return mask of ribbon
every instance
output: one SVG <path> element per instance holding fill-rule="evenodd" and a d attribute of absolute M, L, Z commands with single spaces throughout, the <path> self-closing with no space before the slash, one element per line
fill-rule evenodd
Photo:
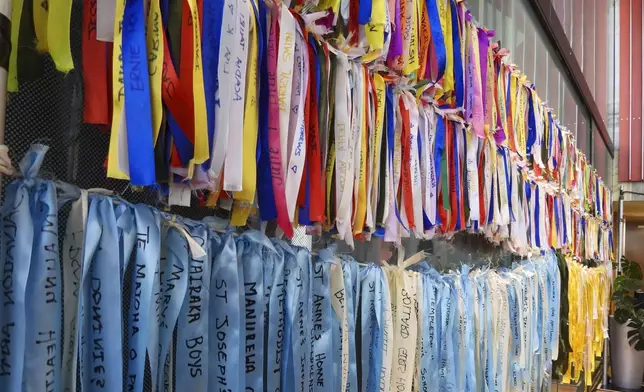
<path fill-rule="evenodd" d="M 283 327 L 282 335 L 278 330 L 277 339 L 277 350 L 281 351 L 281 361 L 279 369 L 281 377 L 280 383 L 286 391 L 291 388 L 286 387 L 291 383 L 295 376 L 294 364 L 292 346 L 293 330 L 295 325 L 293 321 L 297 311 L 296 304 L 301 290 L 296 281 L 296 275 L 299 269 L 296 258 L 295 250 L 280 240 L 273 240 L 276 248 L 283 256 L 283 285 L 278 284 L 277 287 L 280 306 L 283 306 L 283 315 L 279 316 Z"/>
<path fill-rule="evenodd" d="M 30 389 L 38 389 L 44 386 L 48 389 L 58 389 L 60 385 L 61 364 L 55 359 L 61 355 L 61 326 L 60 322 L 62 294 L 61 285 L 61 275 L 58 244 L 58 213 L 56 191 L 53 183 L 36 181 L 29 199 L 34 234 L 25 297 L 26 324 L 24 373 L 31 376 L 25 377 L 25 388 Z"/>
<path fill-rule="evenodd" d="M 382 352 L 382 336 L 381 327 L 379 324 L 378 310 L 376 304 L 376 298 L 381 292 L 381 282 L 379 274 L 379 269 L 374 265 L 370 265 L 360 271 L 361 279 L 360 301 L 361 303 L 361 322 L 360 335 L 361 357 L 363 360 L 361 366 L 361 390 L 367 392 L 376 391 L 379 383 L 379 371 L 382 365 L 381 363 L 382 359 L 378 360 L 378 354 Z"/>
<path fill-rule="evenodd" d="M 210 287 L 211 295 L 209 306 L 209 353 L 216 353 L 215 360 L 208 373 L 208 385 L 222 389 L 241 390 L 245 368 L 237 365 L 244 346 L 242 343 L 241 326 L 245 324 L 240 307 L 241 289 L 240 283 L 244 281 L 237 264 L 236 244 L 231 232 L 220 236 L 213 235 L 211 239 L 212 259 L 213 264 Z"/>
<path fill-rule="evenodd" d="M 257 174 L 257 156 L 258 116 L 258 86 L 257 82 L 258 68 L 258 40 L 261 38 L 256 21 L 258 17 L 256 3 L 251 1 L 254 13 L 250 18 L 249 30 L 249 55 L 247 72 L 245 76 L 248 80 L 246 84 L 244 116 L 243 141 L 243 171 L 241 192 L 235 193 L 235 205 L 231 219 L 231 225 L 243 226 L 250 212 L 249 204 L 252 203 L 255 197 Z"/>
<path fill-rule="evenodd" d="M 49 9 L 48 15 L 47 32 L 49 52 L 55 64 L 57 70 L 66 73 L 72 70 L 74 66 L 71 51 L 70 28 L 72 4 L 72 0 L 62 0 Z M 20 17 L 11 19 L 19 26 Z M 22 1 L 17 1 L 20 5 L 22 8 Z"/>
<path fill-rule="evenodd" d="M 132 131 L 127 132 L 127 140 L 130 179 L 133 185 L 151 185 L 155 183 L 154 156 L 154 145 L 152 125 L 152 115 L 150 101 L 150 83 L 148 77 L 148 63 L 145 58 L 147 54 L 144 21 L 144 5 L 142 0 L 128 0 L 125 5 L 123 16 L 122 45 L 125 49 L 122 54 L 124 94 L 128 98 L 125 102 L 126 118 L 126 127 Z"/>
<path fill-rule="evenodd" d="M 306 41 L 298 28 L 293 38 L 294 42 L 294 52 L 289 54 L 290 49 L 288 41 L 281 55 L 278 65 L 278 72 L 280 72 L 280 81 L 289 74 L 293 72 L 291 92 L 287 87 L 284 94 L 291 93 L 289 113 L 288 125 L 287 140 L 282 146 L 287 145 L 288 149 L 281 150 L 289 156 L 283 162 L 288 164 L 285 171 L 286 175 L 286 200 L 289 219 L 293 222 L 296 209 L 298 195 L 303 174 L 305 170 L 306 142 L 305 115 L 305 103 L 308 92 L 308 77 L 309 73 L 308 54 L 305 50 Z M 292 71 L 279 71 L 287 56 L 291 56 L 292 63 L 297 64 Z M 288 30 L 288 22 L 282 24 Z M 283 94 L 281 90 L 277 90 L 279 94 Z"/>
<path fill-rule="evenodd" d="M 147 51 L 151 106 L 153 138 L 155 147 L 158 140 L 163 117 L 162 95 L 163 77 L 163 67 L 165 47 L 164 33 L 163 29 L 161 12 L 159 0 L 155 0 L 150 2 L 147 19 L 146 42 Z"/>
<path fill-rule="evenodd" d="M 224 72 L 229 65 L 231 74 L 227 76 L 232 80 L 226 82 L 231 83 L 230 92 L 231 101 L 229 105 L 230 113 L 236 113 L 245 112 L 245 102 L 248 64 L 250 19 L 255 17 L 250 15 L 252 8 L 247 0 L 240 0 L 237 5 L 236 12 L 236 24 L 234 52 L 234 64 L 224 64 Z M 231 191 L 241 191 L 243 187 L 243 179 L 242 175 L 244 166 L 243 154 L 244 150 L 244 132 L 237 131 L 245 128 L 244 121 L 246 116 L 232 115 L 228 123 L 229 129 L 228 143 L 226 149 L 227 157 L 224 168 L 224 190 Z M 219 97 L 227 100 L 227 96 Z"/>
<path fill-rule="evenodd" d="M 268 43 L 268 84 L 269 106 L 268 129 L 267 133 L 269 150 L 268 151 L 273 189 L 277 214 L 278 225 L 284 232 L 289 239 L 293 234 L 293 229 L 288 218 L 288 214 L 285 195 L 285 178 L 283 170 L 283 163 L 281 148 L 286 146 L 280 142 L 280 127 L 281 121 L 278 115 L 280 108 L 277 85 L 278 81 L 277 68 L 277 35 L 278 25 L 277 16 L 273 10 Z"/>
<path fill-rule="evenodd" d="M 128 389 L 135 391 L 143 391 L 144 385 L 143 373 L 145 369 L 146 347 L 149 340 L 149 330 L 153 327 L 145 313 L 152 305 L 152 299 L 155 271 L 157 270 L 160 253 L 160 238 L 159 217 L 146 206 L 142 205 L 133 206 L 136 224 L 136 248 L 134 268 L 132 275 L 132 292 L 129 305 L 127 339 L 128 337 L 128 352 L 127 381 Z"/>
<path fill-rule="evenodd" d="M 341 54 L 336 57 L 335 94 L 335 112 L 334 116 L 335 148 L 335 195 L 337 206 L 337 214 L 335 218 L 335 222 L 339 235 L 349 246 L 353 246 L 353 239 L 351 227 L 351 220 L 354 174 L 354 166 L 353 153 L 355 140 L 354 138 L 353 129 L 358 129 L 357 120 L 349 111 L 358 107 L 351 105 L 350 97 L 351 91 L 348 83 L 350 68 L 347 57 Z M 353 126 L 351 121 L 356 122 Z"/>
<path fill-rule="evenodd" d="M 294 303 L 296 311 L 293 320 L 293 325 L 297 328 L 293 331 L 291 344 L 292 350 L 292 358 L 294 366 L 293 391 L 308 391 L 311 381 L 311 375 L 309 371 L 312 360 L 311 356 L 312 314 L 312 266 L 309 253 L 303 248 L 296 249 L 297 268 L 295 274 L 295 284 L 299 291 L 299 295 Z"/>
<path fill-rule="evenodd" d="M 358 370 L 356 340 L 355 338 L 357 329 L 357 324 L 360 287 L 359 266 L 357 262 L 351 258 L 347 257 L 342 257 L 342 269 L 346 299 L 345 303 L 346 315 L 346 320 L 348 347 L 347 382 L 345 385 L 345 391 L 350 391 L 357 392 L 359 387 L 358 380 Z"/>
<path fill-rule="evenodd" d="M 334 371 L 333 367 L 336 356 L 333 350 L 332 331 L 331 323 L 332 311 L 329 281 L 329 270 L 332 265 L 330 250 L 324 249 L 314 261 L 312 267 L 312 342 L 311 355 L 312 361 L 311 373 L 314 391 L 323 391 L 334 385 Z"/>
<path fill-rule="evenodd" d="M 284 346 L 285 342 L 284 329 L 287 321 L 284 307 L 286 298 L 285 265 L 284 254 L 282 250 L 276 247 L 277 254 L 274 259 L 272 278 L 269 289 L 270 293 L 268 305 L 268 323 L 269 327 L 265 338 L 267 342 L 266 377 L 267 390 L 281 390 L 282 381 Z"/>
<path fill-rule="evenodd" d="M 81 281 L 83 255 L 85 246 L 85 234 L 88 216 L 88 196 L 86 191 L 81 191 L 80 197 L 72 204 L 67 222 L 62 252 L 62 261 L 63 279 L 66 283 L 63 288 L 63 330 L 65 334 L 62 347 L 62 371 L 61 390 L 75 392 L 78 360 L 78 329 L 79 289 Z"/>
<path fill-rule="evenodd" d="M 238 257 L 241 261 L 244 272 L 245 324 L 245 355 L 245 390 L 261 391 L 264 387 L 264 371 L 265 343 L 264 330 L 266 321 L 265 310 L 268 306 L 268 301 L 265 300 L 265 285 L 266 277 L 262 257 L 269 252 L 276 252 L 269 240 L 258 232 L 250 231 L 237 238 L 236 245 Z"/>
<path fill-rule="evenodd" d="M 113 44 L 114 50 L 112 57 L 112 114 L 110 140 L 108 155 L 107 176 L 111 178 L 122 179 L 126 180 L 129 179 L 129 170 L 127 140 L 125 136 L 126 129 L 125 102 L 124 67 L 122 47 L 123 41 L 121 25 L 123 21 L 125 1 L 116 1 Z"/>
<path fill-rule="evenodd" d="M 90 203 L 85 243 L 86 248 L 83 260 L 83 274 L 81 279 L 80 342 L 80 370 L 82 390 L 91 391 L 120 388 L 123 379 L 122 354 L 121 267 L 118 258 L 113 257 L 113 249 L 118 249 L 118 232 L 113 204 L 110 198 L 102 196 L 92 196 Z"/>
<path fill-rule="evenodd" d="M 83 107 L 84 112 L 83 119 L 85 123 L 98 124 L 108 124 L 108 109 L 107 56 L 107 43 L 97 40 L 97 1 L 85 0 L 83 7 L 83 21 L 82 48 L 83 55 L 82 59 L 84 100 Z M 40 0 L 34 0 L 34 25 L 38 39 L 37 48 L 46 52 L 48 43 L 47 38 L 47 20 L 48 9 L 41 4 L 48 4 Z"/>
<path fill-rule="evenodd" d="M 36 37 L 36 49 L 40 52 L 48 52 L 48 38 L 47 34 L 48 28 L 48 2 L 44 2 L 41 0 L 33 0 L 32 7 L 34 32 Z M 90 8 L 85 5 L 84 12 L 85 14 L 85 7 Z"/>
<path fill-rule="evenodd" d="M 159 277 L 159 291 L 154 293 L 154 298 L 158 308 L 158 337 L 157 366 L 163 367 L 150 374 L 155 381 L 157 386 L 165 388 L 172 384 L 171 366 L 173 358 L 172 339 L 173 335 L 187 290 L 189 261 L 186 256 L 188 248 L 185 241 L 190 241 L 184 229 L 178 224 L 164 222 L 161 235 L 162 241 L 166 249 L 164 259 L 162 253 Z"/>
<path fill-rule="evenodd" d="M 209 315 L 210 303 L 211 262 L 210 255 L 198 255 L 188 254 L 189 247 L 184 247 L 185 251 L 184 258 L 188 260 L 188 267 L 187 290 L 179 315 L 177 325 L 176 365 L 176 385 L 197 392 L 205 392 L 208 388 L 208 376 L 210 362 L 208 352 L 209 342 L 213 337 L 209 335 L 210 327 L 210 319 Z M 200 247 L 207 247 L 211 242 L 210 233 L 202 224 L 188 228 L 190 236 Z"/>
<path fill-rule="evenodd" d="M 270 87 L 267 78 L 260 78 L 259 85 L 259 116 L 258 143 L 258 156 L 257 193 L 263 196 L 257 199 L 261 219 L 265 221 L 276 219 L 277 215 L 276 204 L 273 189 L 271 162 L 269 151 L 269 112 L 268 108 Z M 263 1 L 258 1 L 258 8 L 259 14 L 258 19 L 259 29 L 262 39 L 259 40 L 259 65 L 261 73 L 268 75 L 269 63 L 267 52 L 263 43 L 269 39 L 269 28 L 266 24 L 267 19 L 266 6 Z M 275 44 L 273 40 L 273 50 Z M 321 202 L 325 198 L 321 198 Z"/>

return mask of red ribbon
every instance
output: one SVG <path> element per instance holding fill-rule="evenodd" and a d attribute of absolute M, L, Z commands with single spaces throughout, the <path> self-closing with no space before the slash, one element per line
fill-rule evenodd
<path fill-rule="evenodd" d="M 83 117 L 85 123 L 96 124 L 109 124 L 109 114 L 108 103 L 110 96 L 108 93 L 107 70 L 107 43 L 96 39 L 97 19 L 97 8 L 96 1 L 89 0 L 85 0 L 83 16 L 82 41 L 82 60 L 84 91 L 84 110 Z"/>

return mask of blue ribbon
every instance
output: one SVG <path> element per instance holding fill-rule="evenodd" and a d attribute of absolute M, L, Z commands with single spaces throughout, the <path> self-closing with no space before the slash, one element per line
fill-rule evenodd
<path fill-rule="evenodd" d="M 187 291 L 189 266 L 188 261 L 186 239 L 180 231 L 173 227 L 168 227 L 165 241 L 166 257 L 161 259 L 160 280 L 160 289 L 156 298 L 156 305 L 160 308 L 158 348 L 158 365 L 163 366 L 163 370 L 151 375 L 156 378 L 158 387 L 164 389 L 174 381 L 168 378 L 170 369 L 172 365 L 172 358 L 169 354 L 173 333 L 177 324 L 182 305 Z"/>
<path fill-rule="evenodd" d="M 361 370 L 361 392 L 372 392 L 377 390 L 379 379 L 379 372 L 374 363 L 378 340 L 378 323 L 376 317 L 375 305 L 377 285 L 380 284 L 380 278 L 377 274 L 377 266 L 370 264 L 361 270 L 361 291 L 360 295 L 361 305 L 361 329 L 360 339 L 362 363 Z"/>
<path fill-rule="evenodd" d="M 211 232 L 212 261 L 213 265 L 210 288 L 211 293 L 209 307 L 209 342 L 210 350 L 209 355 L 215 358 L 214 362 L 209 365 L 208 381 L 209 389 L 228 390 L 235 391 L 239 390 L 245 370 L 239 363 L 242 345 L 241 328 L 242 324 L 239 298 L 241 297 L 240 278 L 237 262 L 236 244 L 233 234 L 229 232 L 220 236 Z"/>
<path fill-rule="evenodd" d="M 294 366 L 294 390 L 302 392 L 309 390 L 310 381 L 311 345 L 311 339 L 312 327 L 311 323 L 312 291 L 312 269 L 310 252 L 303 248 L 296 248 L 296 257 L 298 268 L 296 271 L 296 284 L 299 288 L 299 296 L 297 299 L 295 317 L 293 321 L 294 328 L 291 343 Z"/>
<path fill-rule="evenodd" d="M 439 114 L 437 118 L 436 133 L 435 137 L 434 150 L 434 166 L 437 188 L 437 194 L 441 188 L 441 163 L 443 155 L 445 148 L 445 127 L 444 118 Z M 440 214 L 436 214 L 436 225 L 440 225 L 442 223 L 440 218 Z M 449 197 L 449 195 L 443 195 L 443 197 Z"/>
<path fill-rule="evenodd" d="M 278 320 L 283 320 L 283 333 L 280 335 L 278 330 L 277 345 L 279 351 L 281 345 L 281 380 L 282 390 L 290 392 L 295 390 L 293 382 L 295 376 L 294 363 L 292 349 L 292 339 L 297 302 L 299 298 L 301 287 L 298 287 L 297 278 L 299 271 L 299 267 L 296 258 L 296 254 L 290 245 L 280 240 L 273 240 L 275 246 L 279 253 L 283 254 L 284 264 L 284 283 L 281 289 L 278 283 L 277 288 L 278 300 L 283 308 L 283 315 L 279 316 Z M 279 290 L 283 290 L 283 297 L 280 297 Z"/>
<path fill-rule="evenodd" d="M 122 49 L 125 96 L 125 110 L 126 118 L 130 181 L 134 185 L 153 185 L 156 181 L 154 153 L 154 147 L 150 98 L 144 16 L 144 0 L 126 0 L 123 19 Z"/>
<path fill-rule="evenodd" d="M 466 325 L 465 330 L 466 360 L 465 364 L 466 382 L 465 387 L 467 391 L 477 391 L 476 365 L 475 356 L 475 328 L 474 324 L 475 318 L 475 306 L 473 289 L 473 283 L 469 276 L 470 271 L 469 267 L 464 265 L 461 269 L 461 282 L 464 294 L 464 304 Z"/>
<path fill-rule="evenodd" d="M 536 141 L 537 137 L 536 129 L 535 112 L 534 103 L 531 95 L 535 93 L 532 90 L 528 89 L 528 130 L 526 150 L 525 154 L 527 155 L 532 153 L 532 147 Z"/>
<path fill-rule="evenodd" d="M 119 243 L 119 263 L 123 279 L 129 266 L 130 257 L 134 248 L 136 237 L 135 219 L 134 214 L 129 204 L 130 203 L 120 202 L 114 206 Z M 124 283 L 122 279 L 120 283 Z"/>
<path fill-rule="evenodd" d="M 158 327 L 148 315 L 148 310 L 152 305 L 155 271 L 157 272 L 160 255 L 160 224 L 158 216 L 146 205 L 138 204 L 134 206 L 136 237 L 136 249 L 134 269 L 131 280 L 132 293 L 130 299 L 128 318 L 128 350 L 127 354 L 128 362 L 126 383 L 128 390 L 139 392 L 143 391 L 144 385 L 144 375 L 146 359 L 146 349 L 149 339 L 149 329 Z"/>
<path fill-rule="evenodd" d="M 215 98 L 218 90 L 218 82 L 217 77 L 221 36 L 221 28 L 223 15 L 224 1 L 205 1 L 203 4 L 203 19 L 201 36 L 202 42 L 203 79 L 207 114 L 207 131 L 210 150 L 212 149 L 215 131 L 215 107 L 218 103 Z M 206 170 L 210 169 L 210 157 L 201 166 Z M 262 45 L 261 37 L 258 41 L 260 46 Z"/>
<path fill-rule="evenodd" d="M 268 343 L 267 349 L 266 378 L 267 388 L 264 390 L 282 390 L 282 357 L 284 354 L 284 343 L 285 345 L 284 333 L 286 318 L 284 309 L 286 297 L 286 284 L 284 275 L 285 263 L 283 251 L 278 247 L 276 247 L 277 255 L 274 259 L 272 279 L 270 286 L 270 293 L 268 309 L 268 326 L 266 338 Z"/>
<path fill-rule="evenodd" d="M 362 25 L 367 25 L 371 19 L 372 7 L 372 0 L 359 0 L 358 17 L 358 23 Z M 365 27 L 368 28 L 370 27 Z"/>
<path fill-rule="evenodd" d="M 83 325 L 80 338 L 82 391 L 116 390 L 121 388 L 123 379 L 121 285 L 120 259 L 114 256 L 113 250 L 119 247 L 118 233 L 112 200 L 102 196 L 96 196 L 91 198 L 86 237 L 86 255 L 92 258 L 84 258 L 84 276 L 81 287 L 83 304 L 81 315 Z"/>
<path fill-rule="evenodd" d="M 242 264 L 244 272 L 245 322 L 245 348 L 244 352 L 245 386 L 245 391 L 262 391 L 264 387 L 264 348 L 265 344 L 264 331 L 266 321 L 265 310 L 267 303 L 265 299 L 265 276 L 264 271 L 266 263 L 262 260 L 265 253 L 276 252 L 268 238 L 256 231 L 248 231 L 237 238 L 237 254 Z"/>
<path fill-rule="evenodd" d="M 513 388 L 519 388 L 521 384 L 521 379 L 519 359 L 521 352 L 522 342 L 521 344 L 520 325 L 521 321 L 519 317 L 519 305 L 518 296 L 515 285 L 512 284 L 508 286 L 510 319 L 510 330 L 511 334 L 510 345 L 510 356 L 509 360 L 510 368 L 510 383 Z"/>
<path fill-rule="evenodd" d="M 277 219 L 277 212 L 275 204 L 274 194 L 270 166 L 268 132 L 268 109 L 269 91 L 268 78 L 261 77 L 259 87 L 259 115 L 258 148 L 257 194 L 262 196 L 258 198 L 258 203 L 261 220 L 268 221 Z M 258 31 L 262 34 L 258 42 L 261 42 L 268 37 L 267 24 L 267 11 L 266 6 L 263 1 L 258 1 L 259 9 L 259 27 Z M 260 75 L 267 75 L 268 71 L 268 56 L 266 50 L 261 50 L 263 46 L 260 44 L 258 55 L 260 70 Z"/>
<path fill-rule="evenodd" d="M 426 6 L 428 14 L 433 43 L 434 43 L 435 52 L 437 63 L 438 72 L 434 81 L 437 82 L 443 77 L 445 71 L 447 58 L 446 57 L 446 49 L 440 22 L 440 18 L 439 14 L 437 1 L 433 0 L 426 0 Z"/>
<path fill-rule="evenodd" d="M 60 361 L 62 339 L 61 334 L 61 303 L 62 299 L 61 286 L 61 275 L 58 244 L 58 212 L 55 186 L 52 182 L 36 180 L 29 195 L 29 203 L 31 207 L 31 219 L 17 222 L 20 225 L 28 225 L 33 227 L 33 244 L 21 243 L 18 247 L 32 247 L 30 259 L 20 260 L 19 263 L 24 264 L 29 271 L 26 288 L 25 302 L 26 316 L 26 342 L 25 351 L 16 353 L 20 356 L 24 355 L 24 387 L 28 390 L 59 390 L 61 370 Z M 10 293 L 4 287 L 6 295 Z M 23 329 L 25 325 L 16 327 Z"/>
<path fill-rule="evenodd" d="M 358 386 L 357 354 L 356 347 L 356 323 L 358 308 L 358 304 L 360 288 L 359 267 L 357 263 L 353 258 L 347 256 L 342 258 L 342 267 L 345 289 L 345 305 L 347 308 L 347 317 L 349 340 L 349 370 L 347 384 L 343 389 L 346 392 L 358 392 Z"/>
<path fill-rule="evenodd" d="M 211 261 L 209 252 L 205 256 L 198 258 L 193 257 L 185 246 L 181 250 L 185 259 L 188 260 L 188 275 L 187 290 L 178 319 L 176 353 L 176 385 L 183 389 L 196 392 L 206 392 L 208 388 L 209 355 L 208 351 L 210 338 L 209 333 L 209 312 L 211 272 Z M 203 225 L 195 225 L 189 228 L 189 234 L 198 245 L 209 251 L 210 240 L 209 230 Z"/>
<path fill-rule="evenodd" d="M 452 30 L 453 52 L 454 63 L 453 65 L 454 71 L 456 107 L 459 108 L 463 108 L 464 104 L 464 74 L 461 47 L 460 34 L 461 34 L 456 2 L 455 0 L 450 0 L 450 4 L 452 21 Z"/>
<path fill-rule="evenodd" d="M 330 276 L 329 271 L 332 264 L 332 251 L 328 249 L 323 249 L 313 263 L 313 279 L 312 292 L 313 296 L 312 311 L 312 367 L 311 371 L 313 388 L 313 392 L 327 392 L 334 389 L 334 362 L 339 360 L 339 355 L 333 351 L 332 326 L 331 320 L 334 315 L 330 299 Z"/>
<path fill-rule="evenodd" d="M 441 313 L 441 340 L 439 370 L 439 389 L 456 391 L 456 379 L 454 351 L 453 332 L 456 329 L 454 324 L 457 301 L 455 301 L 455 290 L 449 277 L 443 277 L 444 284 L 442 290 Z"/>

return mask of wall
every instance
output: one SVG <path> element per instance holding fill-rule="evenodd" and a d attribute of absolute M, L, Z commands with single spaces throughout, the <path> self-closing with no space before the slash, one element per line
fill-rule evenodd
<path fill-rule="evenodd" d="M 643 225 L 636 223 L 627 223 L 625 240 L 625 256 L 629 259 L 637 262 L 644 271 L 644 228 L 638 230 L 638 225 Z"/>

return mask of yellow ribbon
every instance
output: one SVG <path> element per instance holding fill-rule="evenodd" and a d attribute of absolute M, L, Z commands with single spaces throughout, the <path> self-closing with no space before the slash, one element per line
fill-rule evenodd
<path fill-rule="evenodd" d="M 33 17 L 34 29 L 36 37 L 36 47 L 39 52 L 48 52 L 48 48 L 48 0 L 33 0 L 32 6 L 33 10 Z"/>
<path fill-rule="evenodd" d="M 53 59 L 57 69 L 62 72 L 70 72 L 74 67 L 71 51 L 70 42 L 70 23 L 72 3 L 73 0 L 58 0 L 55 5 L 50 4 L 50 9 L 48 15 L 47 31 L 49 51 Z"/>
<path fill-rule="evenodd" d="M 258 99 L 257 95 L 258 63 L 258 42 L 256 22 L 250 2 L 248 4 L 250 11 L 249 50 L 249 58 L 247 70 L 244 110 L 243 143 L 243 163 L 242 190 L 234 193 L 234 199 L 233 210 L 231 220 L 231 225 L 236 226 L 242 226 L 246 224 L 246 221 L 252 208 L 252 203 L 255 197 L 256 185 L 256 155 L 258 124 Z M 307 88 L 303 85 L 303 94 Z"/>
<path fill-rule="evenodd" d="M 525 115 L 527 96 L 526 88 L 523 84 L 526 76 L 522 75 L 516 78 L 518 103 L 515 108 L 516 112 L 514 117 L 515 123 L 515 132 L 517 137 L 515 140 L 517 144 L 517 152 L 520 157 L 524 157 L 526 148 L 525 127 L 526 123 L 525 119 Z"/>
<path fill-rule="evenodd" d="M 125 120 L 124 115 L 125 95 L 123 75 L 122 50 L 121 51 L 122 35 L 121 22 L 123 18 L 125 2 L 127 0 L 117 0 L 115 7 L 115 17 L 112 64 L 113 68 L 112 77 L 112 90 L 113 108 L 110 141 L 108 156 L 108 163 L 107 176 L 112 178 L 129 180 L 129 175 L 123 172 L 119 167 L 119 157 L 118 150 L 121 143 L 127 144 L 126 140 L 120 141 L 119 129 L 121 122 Z"/>
<path fill-rule="evenodd" d="M 501 119 L 501 125 L 505 131 L 506 135 L 506 139 L 502 144 L 507 146 L 509 137 L 508 133 L 509 131 L 507 123 L 506 103 L 507 101 L 505 80 L 503 68 L 502 67 L 498 74 L 497 79 L 497 102 L 498 114 Z"/>
<path fill-rule="evenodd" d="M 193 165 L 200 164 L 207 160 L 210 154 L 207 130 L 207 116 L 202 68 L 202 59 L 199 11 L 195 0 L 188 0 L 188 4 L 191 12 L 193 32 L 193 90 L 194 112 L 194 156 L 190 164 L 189 171 L 191 175 Z"/>
<path fill-rule="evenodd" d="M 418 44 L 419 28 L 418 24 L 419 20 L 419 0 L 412 0 L 412 7 L 407 7 L 407 13 L 411 15 L 411 26 L 409 29 L 411 36 L 409 44 L 408 56 L 404 56 L 406 61 L 403 68 L 403 73 L 406 75 L 410 75 L 418 69 L 420 65 L 419 63 L 418 50 L 419 45 Z"/>
<path fill-rule="evenodd" d="M 379 74 L 374 74 L 374 84 L 376 97 L 377 101 L 376 110 L 375 133 L 374 137 L 375 139 L 373 155 L 374 168 L 372 168 L 372 180 L 374 184 L 380 173 L 379 168 L 381 167 L 380 162 L 380 154 L 377 152 L 381 151 L 382 145 L 382 135 L 384 127 L 385 97 L 385 82 L 383 77 Z M 377 194 L 378 190 L 374 187 L 373 191 Z M 381 187 L 386 185 L 384 184 L 380 184 Z"/>
<path fill-rule="evenodd" d="M 7 85 L 7 90 L 10 92 L 14 92 L 18 91 L 19 82 L 18 81 L 18 71 L 17 63 L 18 49 L 19 35 L 23 5 L 23 0 L 15 0 L 12 2 L 11 29 L 11 43 L 12 49 L 10 53 L 8 76 Z"/>
<path fill-rule="evenodd" d="M 385 12 L 385 0 L 373 0 L 371 18 L 365 29 L 365 32 L 370 49 L 370 53 L 376 53 L 375 59 L 380 53 L 384 45 L 384 28 L 386 17 Z"/>
<path fill-rule="evenodd" d="M 332 219 L 332 207 L 331 203 L 333 178 L 333 174 L 335 169 L 335 158 L 336 154 L 335 147 L 335 142 L 330 146 L 327 160 L 326 175 L 326 225 L 328 229 L 333 226 L 334 222 Z"/>
<path fill-rule="evenodd" d="M 148 14 L 146 39 L 150 85 L 151 97 L 152 119 L 154 144 L 156 145 L 163 117 L 162 94 L 162 79 L 163 67 L 164 41 L 161 33 L 163 29 L 161 17 L 160 0 L 152 0 L 150 4 L 150 9 Z"/>
<path fill-rule="evenodd" d="M 358 110 L 363 110 L 364 114 L 360 125 L 362 130 L 361 135 L 360 163 L 358 185 L 358 196 L 356 202 L 356 210 L 354 219 L 353 232 L 354 235 L 358 235 L 362 233 L 364 227 L 367 203 L 367 150 L 368 146 L 367 137 L 367 119 L 368 115 L 366 112 L 368 110 L 368 105 L 364 105 L 364 107 Z M 364 76 L 364 83 L 363 102 L 369 102 L 369 97 L 368 93 L 369 89 L 369 78 L 366 68 L 363 67 L 362 71 Z"/>
<path fill-rule="evenodd" d="M 442 87 L 446 94 L 448 94 L 448 102 L 452 101 L 450 96 L 455 87 L 454 74 L 453 42 L 452 39 L 452 24 L 448 0 L 437 0 L 438 4 L 441 29 L 443 33 L 446 51 L 446 67 L 443 79 Z"/>

